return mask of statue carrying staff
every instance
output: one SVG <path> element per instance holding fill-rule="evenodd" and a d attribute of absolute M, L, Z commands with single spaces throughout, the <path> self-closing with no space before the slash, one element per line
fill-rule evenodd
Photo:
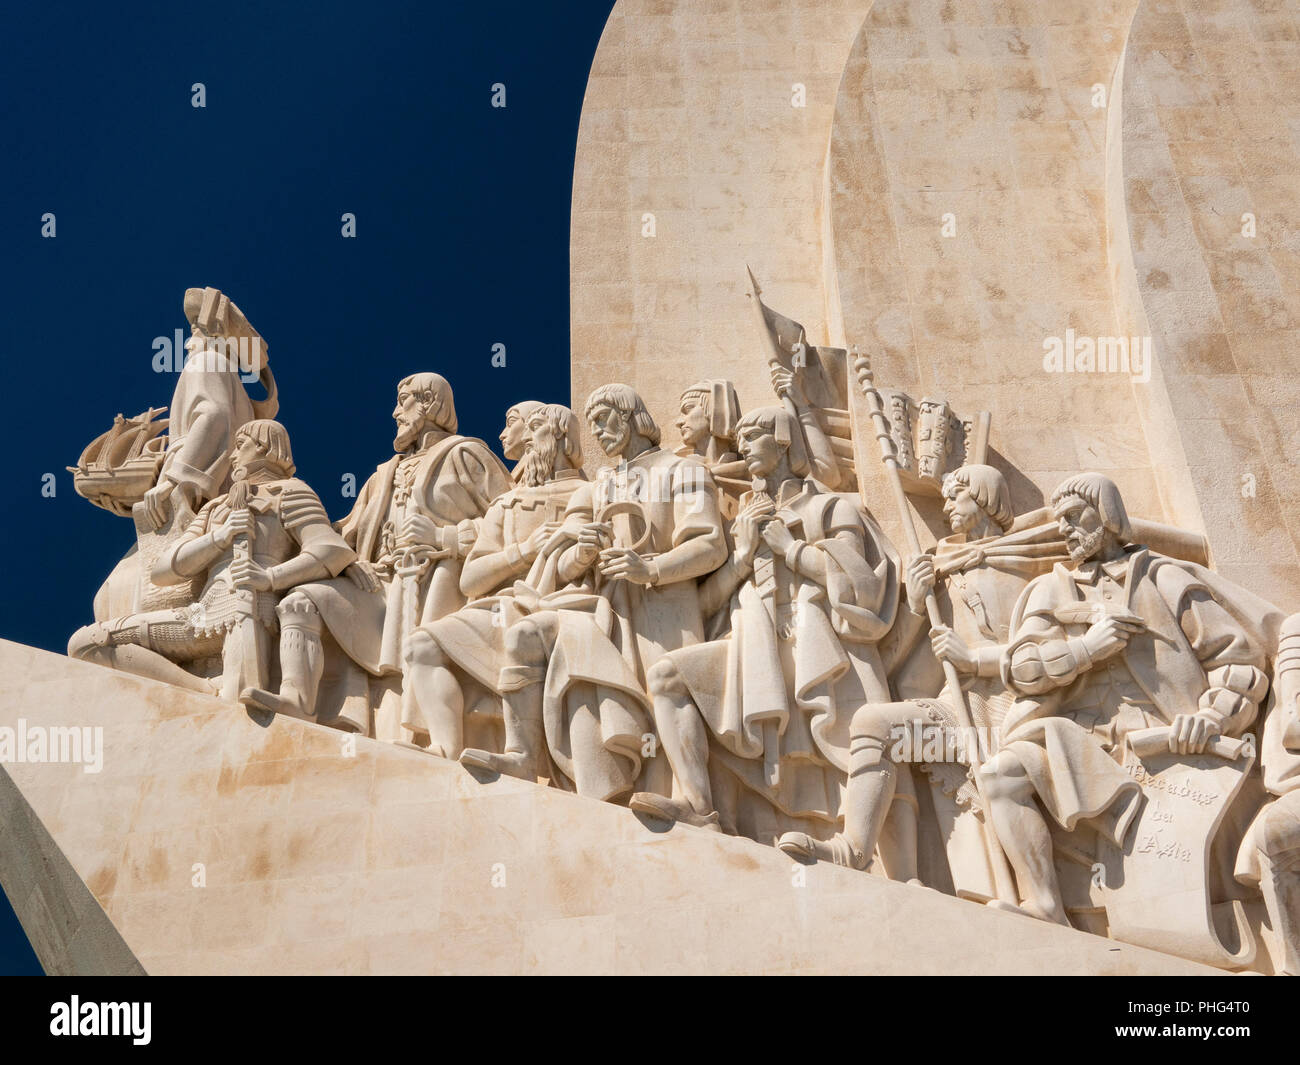
<path fill-rule="evenodd" d="M 1000 677 L 1000 660 L 1009 638 L 1009 621 L 1016 601 L 1029 580 L 1066 556 L 1054 530 L 1040 527 L 1014 532 L 1010 492 L 1000 472 L 986 464 L 961 467 L 944 478 L 944 512 L 953 534 L 908 563 L 905 606 L 894 634 L 902 667 L 893 674 L 894 685 L 900 692 L 919 689 L 924 696 L 863 705 L 853 716 L 844 830 L 829 840 L 819 840 L 802 833 L 789 832 L 778 842 L 781 849 L 795 857 L 820 859 L 864 871 L 879 845 L 885 871 L 892 879 L 912 880 L 917 877 L 916 832 L 886 832 L 887 819 L 899 785 L 908 785 L 908 765 L 917 764 L 952 801 L 949 809 L 935 811 L 944 823 L 947 856 L 956 892 L 981 902 L 998 896 L 982 835 L 988 811 L 980 808 L 965 763 L 976 756 L 979 741 L 993 736 L 1015 697 Z M 952 662 L 961 676 L 964 696 L 979 734 L 975 737 L 960 734 L 954 693 L 929 676 L 936 659 Z M 924 600 L 932 593 L 937 597 L 944 626 L 931 630 Z M 951 761 L 926 762 L 927 751 L 932 749 Z M 921 744 L 925 735 L 937 735 L 949 744 Z M 929 645 L 920 639 L 929 631 Z"/>
<path fill-rule="evenodd" d="M 853 370 L 856 374 L 872 421 L 911 553 L 914 558 L 922 554 L 920 542 L 900 474 L 889 423 L 885 415 L 880 395 L 875 388 L 869 358 L 859 355 L 854 358 Z M 949 693 L 957 725 L 968 736 L 975 735 L 974 724 L 958 670 L 950 657 L 941 656 L 946 689 Z M 1007 898 L 1014 890 L 1007 864 L 994 832 L 986 831 L 984 837 L 998 900 L 1014 904 L 1014 899 Z M 945 625 L 932 585 L 924 596 L 924 607 L 932 629 L 944 631 Z M 971 769 L 971 781 L 982 809 L 988 809 L 979 773 Z"/>

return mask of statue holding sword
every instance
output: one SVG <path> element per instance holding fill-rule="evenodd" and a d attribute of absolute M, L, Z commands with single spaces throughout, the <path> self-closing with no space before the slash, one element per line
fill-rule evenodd
<path fill-rule="evenodd" d="M 451 385 L 437 373 L 417 373 L 398 382 L 393 456 L 371 475 L 357 497 L 352 511 L 337 528 L 358 559 L 341 578 L 302 584 L 278 607 L 282 624 L 295 638 L 280 643 L 286 682 L 277 693 L 256 687 L 242 694 L 248 705 L 315 719 L 391 742 L 408 738 L 409 698 L 402 695 L 403 645 L 416 628 L 460 608 L 466 601 L 460 587 L 461 567 L 491 501 L 512 485 L 507 469 L 481 440 L 459 436 Z"/>

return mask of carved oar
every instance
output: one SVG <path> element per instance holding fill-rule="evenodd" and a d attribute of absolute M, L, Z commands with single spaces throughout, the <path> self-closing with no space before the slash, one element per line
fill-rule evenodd
<path fill-rule="evenodd" d="M 991 811 L 980 781 L 977 765 L 979 745 L 959 675 L 954 664 L 946 659 L 941 659 L 946 684 L 952 695 L 959 724 L 967 737 L 973 739 L 974 751 L 969 750 L 971 780 L 985 814 L 984 834 L 997 899 L 1012 906 L 1019 906 L 1014 878 L 991 822 Z M 869 358 L 854 351 L 853 365 L 872 420 L 883 463 L 886 468 L 911 553 L 915 557 L 923 552 L 900 474 L 891 432 L 880 395 L 875 386 Z M 930 589 L 925 599 L 927 613 L 932 629 L 945 627 L 934 590 Z"/>

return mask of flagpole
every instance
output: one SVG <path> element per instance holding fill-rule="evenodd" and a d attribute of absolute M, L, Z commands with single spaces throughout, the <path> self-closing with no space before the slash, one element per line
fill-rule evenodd
<path fill-rule="evenodd" d="M 968 738 L 967 750 L 971 780 L 985 815 L 984 836 L 994 883 L 995 899 L 1017 907 L 1018 899 L 1014 878 L 991 822 L 991 810 L 981 782 L 976 762 L 979 756 L 979 745 L 959 675 L 954 664 L 946 658 L 940 658 L 947 687 L 952 694 L 959 726 Z M 869 357 L 855 353 L 852 357 L 852 369 L 856 374 L 866 402 L 908 545 L 913 557 L 920 556 L 922 550 L 914 519 L 900 475 L 893 439 L 880 394 L 875 385 Z M 940 612 L 935 591 L 931 588 L 924 599 L 930 626 L 934 629 L 946 627 Z"/>
<path fill-rule="evenodd" d="M 760 334 L 766 339 L 769 348 L 768 355 L 769 366 L 783 368 L 781 362 L 781 350 L 767 322 L 760 298 L 761 290 L 751 268 L 747 264 L 746 269 L 750 287 L 749 296 Z M 783 406 L 796 425 L 801 425 L 798 410 L 788 392 L 780 397 Z"/>

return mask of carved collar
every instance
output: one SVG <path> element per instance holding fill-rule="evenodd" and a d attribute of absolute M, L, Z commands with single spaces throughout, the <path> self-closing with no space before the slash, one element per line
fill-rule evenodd
<path fill-rule="evenodd" d="M 1134 555 L 1127 552 L 1120 557 L 1104 563 L 1094 559 L 1085 562 L 1070 572 L 1071 577 L 1079 584 L 1095 584 L 1102 570 L 1117 583 L 1124 584 Z"/>

